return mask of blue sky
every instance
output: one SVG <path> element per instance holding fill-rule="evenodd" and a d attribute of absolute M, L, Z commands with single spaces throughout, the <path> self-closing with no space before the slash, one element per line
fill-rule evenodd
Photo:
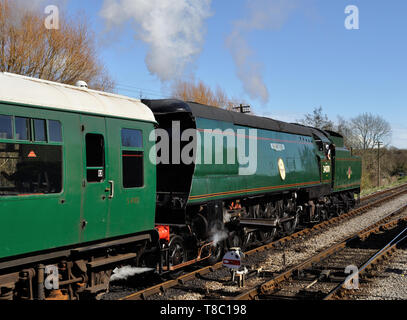
<path fill-rule="evenodd" d="M 203 19 L 204 38 L 200 45 L 200 51 L 184 71 L 184 77 L 202 80 L 214 88 L 218 85 L 230 96 L 247 101 L 256 113 L 286 121 L 296 121 L 320 105 L 333 121 L 339 114 L 348 120 L 366 111 L 383 116 L 393 127 L 392 145 L 401 148 L 407 148 L 407 44 L 406 40 L 407 24 L 407 0 L 380 1 L 374 0 L 286 0 L 283 5 L 295 4 L 294 8 L 287 9 L 279 24 L 246 30 L 244 34 L 244 41 L 252 52 L 251 58 L 258 67 L 269 95 L 267 101 L 249 95 L 237 75 L 237 70 L 231 52 L 226 44 L 226 39 L 235 30 L 236 22 L 248 20 L 250 13 L 247 0 L 211 0 L 210 5 L 211 17 Z M 80 9 L 89 17 L 93 28 L 101 43 L 100 56 L 118 86 L 118 93 L 138 97 L 140 92 L 149 98 L 163 98 L 169 95 L 171 81 L 162 81 L 149 71 L 145 61 L 149 50 L 149 44 L 135 37 L 136 32 L 127 21 L 113 33 L 105 34 L 106 22 L 101 15 L 103 0 L 69 0 L 65 9 L 72 15 Z M 359 8 L 360 30 L 347 30 L 344 25 L 346 15 L 344 11 L 347 5 L 355 5 Z M 270 12 L 270 20 L 280 18 L 274 13 Z"/>

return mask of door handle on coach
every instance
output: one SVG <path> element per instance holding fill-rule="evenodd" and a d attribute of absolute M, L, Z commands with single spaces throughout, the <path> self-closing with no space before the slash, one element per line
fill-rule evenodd
<path fill-rule="evenodd" d="M 109 199 L 112 199 L 114 196 L 114 181 L 111 180 L 109 181 L 110 189 Z"/>

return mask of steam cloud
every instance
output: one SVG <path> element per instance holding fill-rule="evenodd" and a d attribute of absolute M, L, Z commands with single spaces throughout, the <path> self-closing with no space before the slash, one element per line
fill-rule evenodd
<path fill-rule="evenodd" d="M 181 76 L 188 65 L 192 63 L 197 55 L 201 52 L 205 34 L 204 21 L 211 16 L 210 8 L 211 0 L 106 0 L 100 13 L 107 25 L 108 30 L 119 27 L 130 21 L 135 33 L 136 39 L 140 39 L 149 46 L 149 51 L 146 57 L 145 61 L 150 73 L 156 75 L 162 81 L 167 81 L 175 79 Z"/>
<path fill-rule="evenodd" d="M 228 234 L 224 229 L 220 230 L 218 228 L 214 227 L 214 229 L 213 227 L 210 233 L 211 235 L 211 241 L 216 245 L 222 241 L 226 240 L 227 239 L 229 235 Z"/>
<path fill-rule="evenodd" d="M 124 280 L 137 274 L 139 274 L 151 271 L 154 269 L 146 268 L 137 268 L 129 266 L 124 266 L 126 267 L 119 268 L 115 268 L 112 275 L 110 279 L 112 281 Z"/>
<path fill-rule="evenodd" d="M 233 30 L 226 40 L 226 44 L 232 54 L 236 67 L 237 75 L 241 81 L 245 92 L 253 99 L 260 99 L 266 104 L 269 100 L 269 92 L 265 83 L 264 83 L 261 64 L 255 61 L 254 53 L 251 49 L 246 39 L 248 33 L 252 31 L 269 30 L 279 29 L 287 19 L 290 13 L 299 6 L 299 0 L 288 1 L 284 0 L 261 0 L 249 1 L 247 0 L 248 14 L 247 18 L 235 21 Z"/>

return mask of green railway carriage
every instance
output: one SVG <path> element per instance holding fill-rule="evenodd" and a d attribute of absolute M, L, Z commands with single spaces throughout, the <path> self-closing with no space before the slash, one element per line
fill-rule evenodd
<path fill-rule="evenodd" d="M 89 257 L 81 255 L 82 264 L 88 259 L 99 260 L 98 267 L 117 261 L 125 260 L 126 255 L 112 254 L 117 258 L 112 258 L 102 250 L 99 254 L 110 259 L 106 261 L 93 252 L 113 245 L 120 250 L 125 250 L 119 245 L 145 243 L 155 236 L 155 207 L 156 173 L 155 165 L 149 159 L 149 151 L 155 146 L 147 139 L 157 123 L 151 111 L 138 100 L 76 87 L 63 85 L 4 73 L 0 73 L 0 292 L 2 285 L 2 274 L 8 270 L 18 270 L 18 266 L 43 263 L 61 256 L 68 260 L 74 252 L 89 252 Z M 95 293 L 97 286 L 106 287 L 106 283 L 96 282 L 84 286 Z M 137 256 L 137 252 L 133 251 L 127 258 Z M 87 269 L 81 264 L 82 272 Z"/>

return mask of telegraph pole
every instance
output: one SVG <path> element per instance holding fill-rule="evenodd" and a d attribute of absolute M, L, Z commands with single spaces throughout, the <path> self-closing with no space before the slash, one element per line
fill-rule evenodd
<path fill-rule="evenodd" d="M 246 113 L 251 113 L 251 107 L 249 106 L 243 106 L 241 103 L 240 106 L 237 107 L 233 107 L 234 110 L 238 110 L 241 113 L 248 114 Z"/>
<path fill-rule="evenodd" d="M 382 143 L 383 145 L 383 143 L 379 141 L 377 142 L 378 144 L 378 186 L 379 188 L 381 183 L 380 174 L 380 147 Z"/>

